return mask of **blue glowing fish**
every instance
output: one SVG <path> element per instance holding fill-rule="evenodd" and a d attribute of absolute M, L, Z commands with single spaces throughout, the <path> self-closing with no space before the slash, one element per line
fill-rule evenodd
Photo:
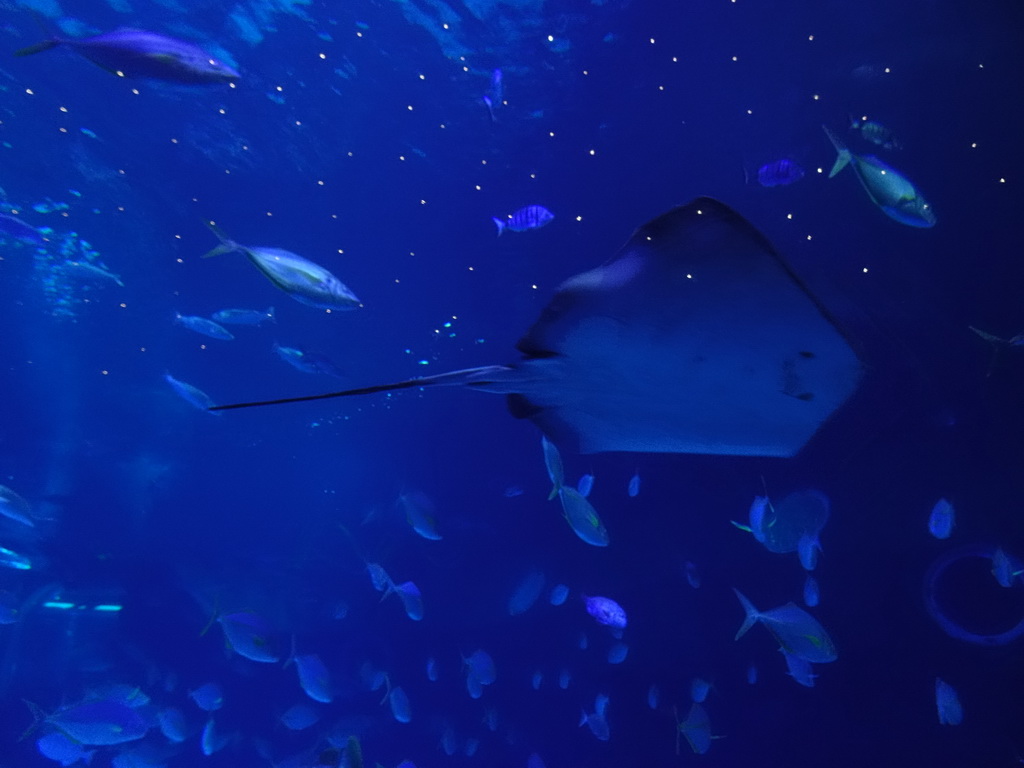
<path fill-rule="evenodd" d="M 939 724 L 957 725 L 961 724 L 963 719 L 963 710 L 958 696 L 954 688 L 939 678 L 935 679 L 935 694 Z"/>
<path fill-rule="evenodd" d="M 793 161 L 785 158 L 764 165 L 759 168 L 757 175 L 758 183 L 764 187 L 786 186 L 802 179 L 805 174 L 803 168 Z"/>
<path fill-rule="evenodd" d="M 287 347 L 275 344 L 273 348 L 275 353 L 283 360 L 298 370 L 305 373 L 330 375 L 340 379 L 346 377 L 339 366 L 326 356 L 320 353 L 292 347 Z"/>
<path fill-rule="evenodd" d="M 226 329 L 214 321 L 198 316 L 186 316 L 176 313 L 174 322 L 194 332 L 214 339 L 223 340 L 232 340 L 236 337 Z"/>
<path fill-rule="evenodd" d="M 503 219 L 491 217 L 497 227 L 499 237 L 506 229 L 513 232 L 522 232 L 543 227 L 552 221 L 554 216 L 549 210 L 542 206 L 536 205 L 530 205 L 517 210 Z"/>
<path fill-rule="evenodd" d="M 442 539 L 442 535 L 437 531 L 437 524 L 435 516 L 436 511 L 434 503 L 427 495 L 420 491 L 410 491 L 399 496 L 397 502 L 400 509 L 405 514 L 406 520 L 416 533 L 425 539 L 434 541 Z"/>
<path fill-rule="evenodd" d="M 191 405 L 199 410 L 206 412 L 215 405 L 213 401 L 206 393 L 194 386 L 183 381 L 176 379 L 168 373 L 164 377 L 167 382 L 172 388 L 176 394 Z"/>
<path fill-rule="evenodd" d="M 955 510 L 952 504 L 946 498 L 940 498 L 933 507 L 929 517 L 928 524 L 929 530 L 933 537 L 941 540 L 949 538 L 955 525 Z"/>
<path fill-rule="evenodd" d="M 582 595 L 587 612 L 599 623 L 617 629 L 624 629 L 627 625 L 627 616 L 625 611 L 619 603 L 609 597 Z"/>
<path fill-rule="evenodd" d="M 239 80 L 240 74 L 229 65 L 215 58 L 195 44 L 153 32 L 129 28 L 120 28 L 113 31 L 85 38 L 52 38 L 16 51 L 15 56 L 27 56 L 62 46 L 66 47 L 109 72 L 128 78 L 149 78 L 188 84 L 204 84 L 230 82 Z"/>
<path fill-rule="evenodd" d="M 317 308 L 332 310 L 353 310 L 361 306 L 361 302 L 349 288 L 325 268 L 294 253 L 278 248 L 245 246 L 228 238 L 225 233 L 213 224 L 207 225 L 222 243 L 204 255 L 204 258 L 230 253 L 242 253 L 277 287 L 296 301 Z"/>
<path fill-rule="evenodd" d="M 574 488 L 570 486 L 562 486 L 558 493 L 562 506 L 565 518 L 576 535 L 583 541 L 594 546 L 607 546 L 610 540 L 608 533 L 596 511 L 589 501 Z"/>
<path fill-rule="evenodd" d="M 791 602 L 780 607 L 763 612 L 758 611 L 750 601 L 739 590 L 734 590 L 746 613 L 745 619 L 736 635 L 737 640 L 741 637 L 757 622 L 762 623 L 786 652 L 800 657 L 812 663 L 825 663 L 833 661 L 838 657 L 833 641 L 818 621 L 798 606 Z"/>
<path fill-rule="evenodd" d="M 391 711 L 395 720 L 400 723 L 409 723 L 411 720 L 411 707 L 409 699 L 407 695 L 402 688 L 397 686 L 390 689 L 388 695 L 388 699 Z"/>
<path fill-rule="evenodd" d="M 149 723 L 135 709 L 117 701 L 97 700 L 88 700 L 58 710 L 50 715 L 45 715 L 33 704 L 26 701 L 37 721 L 43 721 L 79 744 L 90 746 L 107 746 L 125 743 L 144 738 L 149 728 Z"/>
<path fill-rule="evenodd" d="M 215 711 L 221 708 L 224 703 L 224 697 L 222 688 L 216 683 L 211 682 L 203 685 L 189 693 L 189 695 L 200 709 L 209 712 Z"/>
<path fill-rule="evenodd" d="M 829 178 L 833 177 L 848 165 L 852 167 L 870 200 L 888 216 L 899 223 L 920 228 L 928 228 L 934 226 L 937 220 L 931 205 L 925 200 L 910 181 L 897 171 L 876 157 L 857 155 L 851 152 L 839 138 L 823 126 L 838 155 L 834 165 L 829 174 Z"/>
<path fill-rule="evenodd" d="M 271 306 L 266 310 L 238 309 L 232 308 L 220 310 L 210 315 L 213 321 L 221 324 L 255 326 L 276 322 L 275 308 Z"/>
<path fill-rule="evenodd" d="M 280 660 L 273 634 L 273 630 L 268 621 L 254 612 L 245 611 L 221 615 L 216 618 L 224 633 L 226 643 L 231 650 L 243 657 L 260 663 L 275 663 Z"/>
<path fill-rule="evenodd" d="M 695 754 L 705 754 L 710 748 L 712 738 L 710 720 L 702 705 L 694 701 L 685 720 L 677 724 L 677 731 L 684 736 Z"/>

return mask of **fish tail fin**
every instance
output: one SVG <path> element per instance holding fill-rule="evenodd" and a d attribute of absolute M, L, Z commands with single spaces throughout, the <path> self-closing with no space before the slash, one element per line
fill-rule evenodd
<path fill-rule="evenodd" d="M 552 488 L 548 496 L 547 500 L 550 501 L 556 498 L 560 494 L 561 488 L 561 484 L 555 483 Z"/>
<path fill-rule="evenodd" d="M 734 591 L 746 612 L 746 616 L 734 639 L 737 640 L 745 634 L 760 618 L 760 614 L 751 602 L 738 590 L 734 588 Z"/>
<path fill-rule="evenodd" d="M 505 228 L 505 223 L 496 217 L 492 217 L 492 221 L 494 222 L 497 227 L 499 236 L 502 234 Z"/>
<path fill-rule="evenodd" d="M 861 128 L 861 123 L 860 119 L 856 117 L 852 114 L 848 113 L 848 117 L 849 125 L 850 130 L 855 130 Z"/>
<path fill-rule="evenodd" d="M 589 718 L 585 710 L 581 708 L 581 717 L 578 725 L 581 727 L 586 724 Z"/>
<path fill-rule="evenodd" d="M 238 244 L 229 238 L 223 230 L 214 223 L 207 221 L 206 225 L 219 240 L 221 244 L 208 252 L 204 254 L 202 258 L 208 258 L 229 253 L 236 252 L 241 249 Z"/>
<path fill-rule="evenodd" d="M 838 155 L 832 169 L 829 174 L 829 178 L 832 178 L 845 168 L 852 158 L 850 151 L 840 139 L 826 126 L 822 125 L 823 129 L 837 151 Z"/>
<path fill-rule="evenodd" d="M 57 39 L 48 39 L 20 49 L 14 52 L 14 55 L 20 57 L 32 55 L 49 50 L 61 44 L 61 41 Z"/>
<path fill-rule="evenodd" d="M 219 593 L 215 599 L 214 608 L 208 621 L 199 634 L 200 637 L 206 636 L 205 635 L 220 616 L 219 603 Z"/>
<path fill-rule="evenodd" d="M 17 741 L 21 742 L 34 732 L 45 719 L 46 715 L 38 705 L 24 698 L 23 701 L 29 709 L 33 717 L 33 721 L 30 725 L 21 735 Z"/>

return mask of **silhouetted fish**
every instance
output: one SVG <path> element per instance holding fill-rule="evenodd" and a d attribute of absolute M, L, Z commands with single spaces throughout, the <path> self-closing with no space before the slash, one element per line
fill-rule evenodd
<path fill-rule="evenodd" d="M 803 178 L 804 170 L 795 162 L 785 158 L 763 165 L 758 171 L 757 178 L 762 187 L 771 187 L 789 185 Z"/>
<path fill-rule="evenodd" d="M 119 28 L 112 31 L 81 39 L 61 38 L 55 37 L 16 51 L 15 56 L 28 56 L 60 46 L 65 46 L 104 69 L 120 76 L 151 78 L 187 84 L 199 84 L 229 82 L 239 79 L 239 73 L 229 65 L 215 58 L 195 44 L 148 31 L 129 28 Z"/>

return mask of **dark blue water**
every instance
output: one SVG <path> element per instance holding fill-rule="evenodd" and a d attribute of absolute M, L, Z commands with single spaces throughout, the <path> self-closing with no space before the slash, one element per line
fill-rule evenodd
<path fill-rule="evenodd" d="M 7 4 L 2 37 L 9 52 L 40 40 L 42 26 L 74 37 L 129 25 L 190 39 L 239 68 L 239 83 L 197 87 L 117 78 L 65 49 L 3 60 L 0 93 L 1 208 L 44 232 L 44 248 L 0 234 L 1 482 L 32 505 L 34 528 L 0 517 L 0 546 L 30 558 L 31 569 L 0 568 L 0 602 L 18 615 L 0 629 L 0 766 L 52 765 L 35 748 L 67 708 L 123 683 L 148 695 L 143 717 L 177 706 L 188 720 L 187 739 L 173 745 L 154 726 L 144 739 L 97 750 L 92 766 L 309 766 L 356 734 L 368 764 L 523 766 L 534 753 L 550 768 L 589 766 L 1011 766 L 1024 751 L 1024 642 L 983 646 L 950 637 L 927 613 L 925 576 L 937 557 L 999 546 L 1024 560 L 1024 351 L 985 343 L 969 325 L 1007 340 L 1024 329 L 1019 231 L 1024 161 L 1019 144 L 1022 11 L 1018 3 L 606 2 L 189 3 L 187 17 L 171 3 Z M 513 347 L 563 279 L 604 262 L 642 222 L 701 194 L 719 197 L 763 231 L 848 333 L 867 370 L 858 391 L 795 459 L 563 452 L 569 481 L 593 473 L 592 500 L 611 536 L 606 549 L 580 542 L 551 500 L 535 425 L 508 416 L 500 397 L 448 388 L 208 415 L 178 397 L 163 378 L 168 373 L 223 403 L 314 393 L 517 359 Z M 838 660 L 815 666 L 815 688 L 797 686 L 763 626 L 732 640 L 744 617 L 732 587 L 766 610 L 800 598 L 805 574 L 793 554 L 771 554 L 733 525 L 764 490 L 776 501 L 806 487 L 825 492 L 833 506 L 816 572 L 822 604 L 810 610 L 836 642 Z M 357 311 L 328 313 L 293 302 L 239 255 L 199 258 L 215 245 L 210 219 L 242 243 L 286 248 L 329 268 L 364 301 Z M 269 622 L 280 655 L 317 653 L 330 670 L 333 699 L 310 729 L 292 733 L 279 719 L 305 697 L 292 665 L 254 663 L 228 651 L 215 616 L 252 610 Z M 1024 581 L 1002 590 L 975 553 L 944 570 L 932 590 L 950 618 L 981 634 L 1006 631 L 1024 615 Z M 820 126 L 825 123 L 860 154 L 875 154 L 910 178 L 938 215 L 934 228 L 914 229 L 884 216 L 848 170 L 826 179 L 836 155 Z M 275 306 L 277 324 L 234 328 L 234 341 L 209 340 L 175 324 L 174 316 Z M 696 676 L 710 681 L 711 750 L 699 758 L 675 738 Z M 606 662 L 614 637 L 585 613 L 581 594 L 613 596 L 629 613 L 624 663 Z M 206 716 L 187 693 L 212 680 L 223 686 L 225 705 L 213 718 L 230 743 L 208 758 L 199 749 Z M 381 601 L 365 570 L 371 561 L 422 590 L 425 618 L 411 622 L 395 595 Z M 297 371 L 272 352 L 274 343 L 322 352 L 342 368 L 345 380 Z M 440 542 L 418 537 L 396 504 L 417 489 L 434 501 Z M 540 204 L 556 215 L 543 229 L 497 236 L 491 218 Z M 365 679 L 380 671 L 410 696 L 412 721 L 398 724 Z M 482 647 L 495 659 L 498 680 L 470 699 L 461 658 Z M 961 726 L 939 725 L 934 695 L 936 676 L 956 688 L 965 713 Z M 904 146 L 890 152 L 847 130 L 850 114 L 879 120 Z M 802 166 L 806 177 L 768 190 L 756 184 L 757 168 L 784 158 Z M 539 602 L 518 616 L 507 611 L 515 587 L 534 570 L 546 578 Z M 927 515 L 940 496 L 954 502 L 958 521 L 948 541 L 929 536 Z M 607 694 L 608 742 L 577 724 Z M 500 67 L 506 102 L 490 114 L 482 101 Z M 559 582 L 572 590 L 565 606 L 550 606 L 547 593 Z M 19 740 L 34 720 L 25 698 L 53 717 Z M 687 584 L 686 562 L 700 570 L 700 588 Z M 635 499 L 626 490 L 635 472 L 643 483 Z M 440 679 L 427 680 L 427 658 L 435 658 Z M 86 262 L 118 279 L 67 265 Z"/>

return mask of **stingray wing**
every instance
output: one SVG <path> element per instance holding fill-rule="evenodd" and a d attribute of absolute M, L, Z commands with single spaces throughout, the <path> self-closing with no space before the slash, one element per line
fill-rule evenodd
<path fill-rule="evenodd" d="M 642 225 L 611 262 L 567 280 L 517 346 L 526 358 L 516 365 L 515 393 L 508 397 L 513 414 L 530 418 L 555 442 L 577 446 L 582 452 L 625 451 L 777 456 L 793 456 L 856 388 L 862 372 L 861 362 L 825 310 L 755 227 L 725 205 L 709 198 L 700 198 Z"/>

